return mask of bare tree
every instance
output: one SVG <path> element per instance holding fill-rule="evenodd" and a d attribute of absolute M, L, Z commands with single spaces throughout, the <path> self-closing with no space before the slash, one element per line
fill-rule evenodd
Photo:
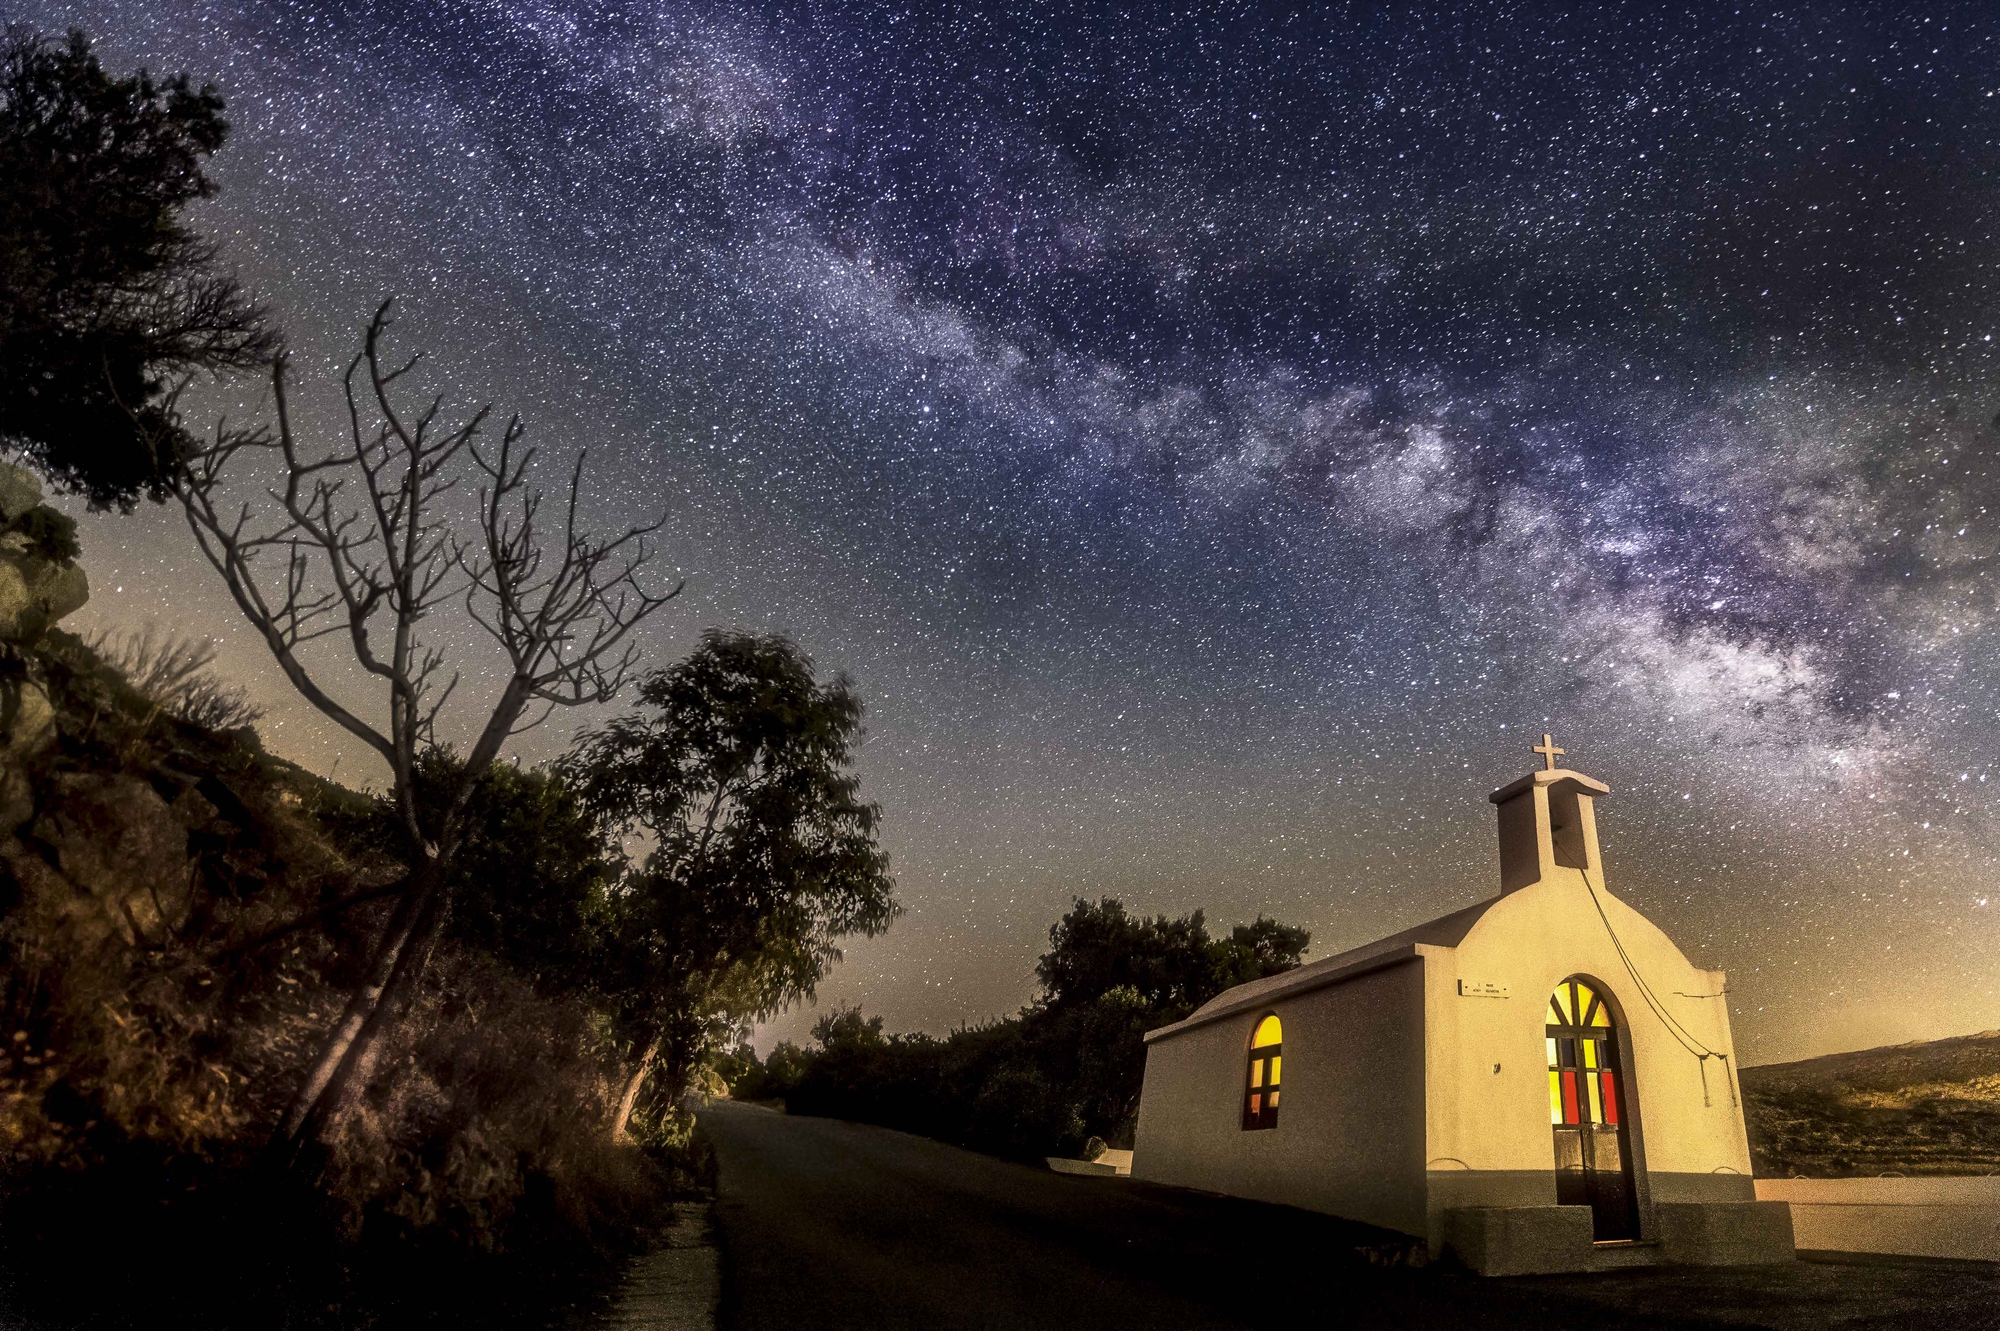
<path fill-rule="evenodd" d="M 517 415 L 486 445 L 487 406 L 455 425 L 443 422 L 441 397 L 409 416 L 393 397 L 420 355 L 391 367 L 382 360 L 391 301 L 377 309 L 344 376 L 348 437 L 330 450 L 308 457 L 292 423 L 283 355 L 272 363 L 276 430 L 218 427 L 211 442 L 188 458 L 178 489 L 195 539 L 291 682 L 318 710 L 381 755 L 391 769 L 393 802 L 412 858 L 403 889 L 374 946 L 361 982 L 326 1039 L 273 1136 L 273 1155 L 294 1161 L 368 1082 L 377 1037 L 420 977 L 445 918 L 447 877 L 464 837 L 464 814 L 476 786 L 510 736 L 539 724 L 556 708 L 608 700 L 621 688 L 635 659 L 634 628 L 682 590 L 647 591 L 657 522 L 599 540 L 578 526 L 583 457 L 577 457 L 559 527 L 547 530 L 540 493 L 526 482 L 533 455 Z M 498 644 L 509 667 L 466 759 L 441 790 L 417 783 L 419 754 L 437 746 L 436 721 L 461 676 L 445 677 L 445 653 L 419 636 L 426 620 L 455 603 Z M 358 668 L 386 695 L 386 730 L 337 702 L 299 652 L 318 639 L 344 634 Z M 266 494 L 275 507 L 263 518 L 249 504 L 227 507 L 224 485 L 254 453 L 276 458 L 284 479 Z M 475 504 L 452 493 L 468 478 L 478 485 Z"/>

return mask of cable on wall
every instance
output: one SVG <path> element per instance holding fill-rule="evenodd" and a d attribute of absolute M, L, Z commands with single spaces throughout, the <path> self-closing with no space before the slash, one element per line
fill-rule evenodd
<path fill-rule="evenodd" d="M 1582 869 L 1581 873 L 1601 921 L 1641 997 L 1683 1048 L 1696 1058 L 1701 1076 L 1705 1106 L 1712 1105 L 1706 1077 L 1706 1062 L 1710 1057 L 1721 1061 L 1732 1108 L 1740 1107 L 1729 1055 L 1710 1048 L 1668 1012 L 1640 974 L 1612 925 L 1599 897 L 1589 869 Z"/>

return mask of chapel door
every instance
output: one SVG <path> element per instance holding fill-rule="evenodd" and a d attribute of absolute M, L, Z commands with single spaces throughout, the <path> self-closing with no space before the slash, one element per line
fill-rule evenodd
<path fill-rule="evenodd" d="M 1618 1054 L 1616 1025 L 1602 1000 L 1587 983 L 1572 978 L 1559 985 L 1550 999 L 1546 1030 L 1551 1120 L 1553 1129 L 1558 1204 L 1592 1207 L 1595 1239 L 1600 1242 L 1638 1239 L 1637 1203 L 1623 1081 Z"/>

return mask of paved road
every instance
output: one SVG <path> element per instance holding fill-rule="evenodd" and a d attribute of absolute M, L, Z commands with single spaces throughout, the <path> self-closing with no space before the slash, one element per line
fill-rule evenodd
<path fill-rule="evenodd" d="M 1548 1331 L 1548 1327 L 1773 1327 L 1785 1331 L 1909 1327 L 1932 1331 L 2000 1329 L 2000 1271 L 1801 1263 L 1782 1268 L 1648 1271 L 1494 1281 L 1436 1268 L 1413 1270 L 1369 1266 L 1355 1249 L 1384 1241 L 1383 1232 L 1314 1214 L 1115 1179 L 1064 1176 L 1007 1163 L 888 1130 L 718 1102 L 700 1115 L 719 1156 L 720 1188 L 714 1216 L 722 1247 L 723 1287 L 718 1323 L 731 1331 L 977 1328 L 1000 1331 L 1289 1327 Z"/>

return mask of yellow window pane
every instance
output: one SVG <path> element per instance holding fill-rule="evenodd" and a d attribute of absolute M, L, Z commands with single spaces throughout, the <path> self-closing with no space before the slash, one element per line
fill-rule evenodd
<path fill-rule="evenodd" d="M 1553 1070 L 1549 1071 L 1549 1087 L 1551 1122 L 1558 1125 L 1563 1122 L 1562 1104 L 1560 1086 L 1560 1077 L 1558 1071 Z"/>
<path fill-rule="evenodd" d="M 1557 1045 L 1555 1037 L 1546 1037 L 1547 1060 L 1548 1066 L 1552 1069 L 1558 1066 L 1558 1060 Z"/>
<path fill-rule="evenodd" d="M 1281 1043 L 1282 1039 L 1280 1020 L 1274 1015 L 1264 1018 L 1257 1026 L 1252 1043 L 1253 1049 Z"/>
<path fill-rule="evenodd" d="M 1268 1102 L 1270 1108 L 1274 1109 L 1278 1107 L 1281 1095 L 1281 1091 L 1274 1089 L 1269 1093 Z"/>
<path fill-rule="evenodd" d="M 1612 1024 L 1605 1004 L 1600 1001 L 1590 1020 L 1591 1027 L 1608 1027 Z"/>
<path fill-rule="evenodd" d="M 1557 1014 L 1556 1025 L 1573 1025 L 1574 1021 L 1568 1005 L 1570 1000 L 1569 985 L 1565 984 L 1558 987 L 1551 998 Z"/>
<path fill-rule="evenodd" d="M 1269 1077 L 1270 1084 L 1274 1086 L 1280 1085 L 1281 1077 L 1280 1072 L 1282 1060 L 1281 1056 L 1272 1056 L 1269 1061 L 1270 1066 Z"/>
<path fill-rule="evenodd" d="M 1549 1024 L 1561 1025 L 1568 1024 L 1566 1016 L 1561 1010 L 1556 996 L 1552 995 L 1550 1002 L 1548 1015 L 1546 1019 Z"/>
<path fill-rule="evenodd" d="M 1601 1101 L 1600 1078 L 1595 1075 L 1588 1075 L 1584 1078 L 1587 1083 L 1590 1108 L 1590 1122 L 1601 1123 L 1605 1121 Z"/>
<path fill-rule="evenodd" d="M 1250 1087 L 1254 1089 L 1263 1086 L 1264 1061 L 1260 1059 L 1251 1061 L 1250 1068 Z"/>
<path fill-rule="evenodd" d="M 1575 996 L 1572 1008 L 1575 1022 L 1581 1024 L 1586 1021 L 1591 1004 L 1595 996 L 1589 986 L 1579 982 L 1574 982 Z"/>
<path fill-rule="evenodd" d="M 1600 1042 L 1593 1039 L 1585 1039 L 1581 1041 L 1582 1047 L 1582 1066 L 1587 1069 L 1595 1069 L 1599 1067 L 1598 1055 Z"/>

